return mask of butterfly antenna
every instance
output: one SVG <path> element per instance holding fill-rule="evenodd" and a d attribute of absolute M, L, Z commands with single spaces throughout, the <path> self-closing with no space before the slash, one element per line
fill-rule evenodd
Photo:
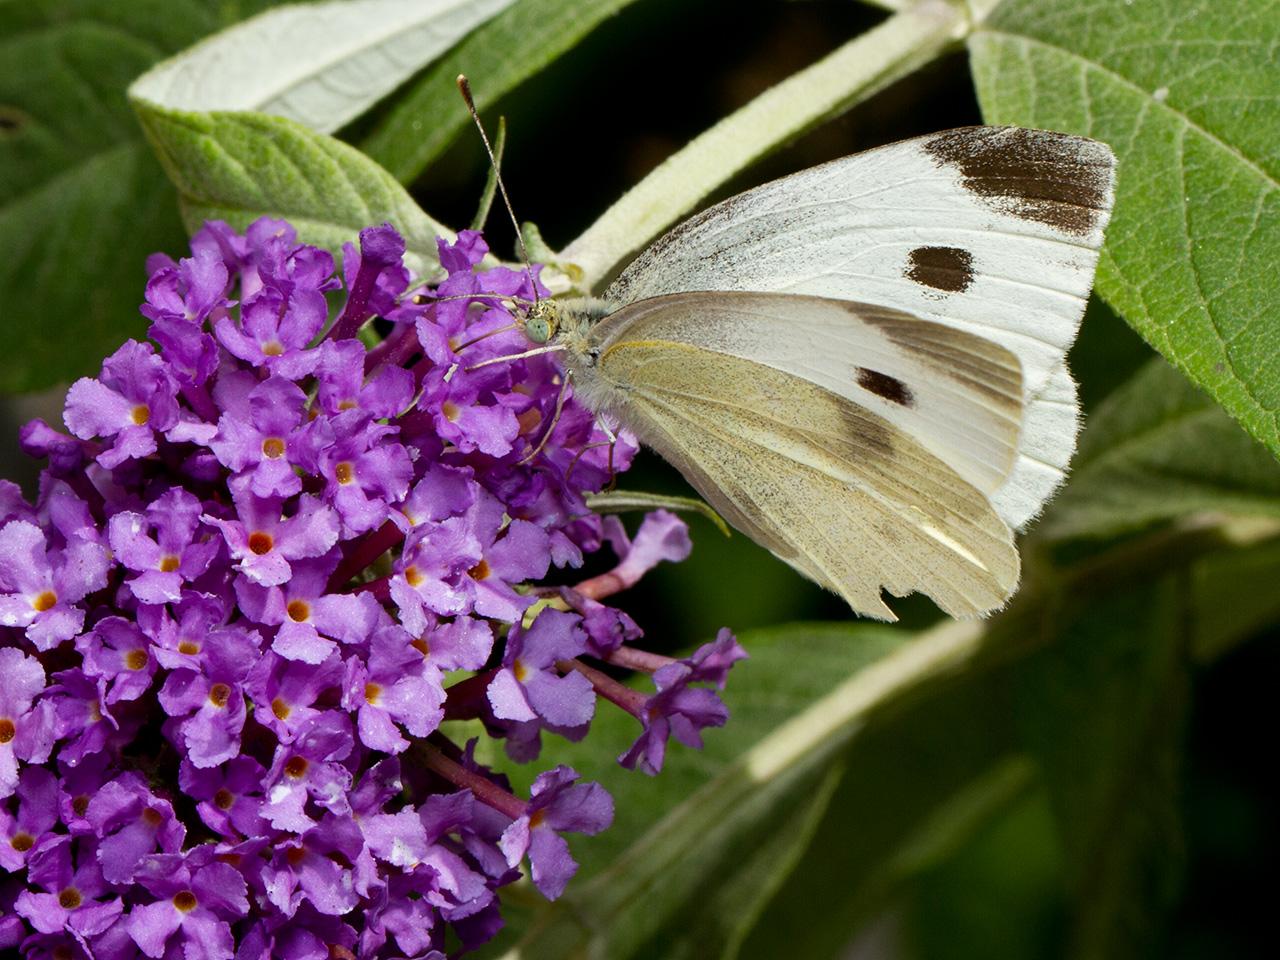
<path fill-rule="evenodd" d="M 521 230 L 502 177 L 499 164 L 489 139 L 477 112 L 468 80 L 462 73 L 455 80 L 469 112 L 478 130 L 491 163 L 498 188 L 515 230 L 517 242 L 529 281 L 534 293 L 534 306 L 538 301 L 538 291 L 532 274 L 531 263 Z"/>

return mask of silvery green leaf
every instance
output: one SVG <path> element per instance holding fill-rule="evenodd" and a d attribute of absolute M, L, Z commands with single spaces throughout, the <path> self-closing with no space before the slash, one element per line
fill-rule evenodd
<path fill-rule="evenodd" d="M 279 7 L 223 31 L 149 70 L 132 85 L 130 95 L 168 108 L 195 112 L 252 111 L 290 118 L 321 132 L 332 132 L 362 113 L 489 18 L 512 4 L 513 0 L 337 0 L 325 3 Z"/>

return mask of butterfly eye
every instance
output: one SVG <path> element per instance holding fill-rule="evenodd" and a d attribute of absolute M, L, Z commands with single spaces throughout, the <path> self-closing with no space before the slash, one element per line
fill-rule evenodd
<path fill-rule="evenodd" d="M 534 305 L 524 323 L 524 331 L 529 340 L 537 344 L 545 344 L 554 336 L 558 328 L 558 320 L 554 312 L 550 309 L 548 302 L 544 300 Z"/>

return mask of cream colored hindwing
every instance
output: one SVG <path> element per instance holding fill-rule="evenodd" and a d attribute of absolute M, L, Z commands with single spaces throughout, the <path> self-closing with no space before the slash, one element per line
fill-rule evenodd
<path fill-rule="evenodd" d="M 681 343 L 630 339 L 615 342 L 600 354 L 596 375 L 610 386 L 624 421 L 648 444 L 673 463 L 727 520 L 810 578 L 840 594 L 857 612 L 887 620 L 896 619 L 881 599 L 882 588 L 899 597 L 914 591 L 927 593 L 951 616 L 979 615 L 1002 605 L 1017 584 L 1020 563 L 1011 531 L 976 488 L 888 420 L 813 383 L 759 363 Z"/>

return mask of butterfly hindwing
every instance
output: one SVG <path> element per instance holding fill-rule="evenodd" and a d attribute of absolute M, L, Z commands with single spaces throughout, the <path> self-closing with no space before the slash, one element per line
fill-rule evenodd
<path fill-rule="evenodd" d="M 983 613 L 1002 604 L 1018 580 L 1018 557 L 1010 531 L 983 494 L 886 419 L 806 380 L 749 360 L 672 341 L 621 338 L 601 351 L 595 371 L 613 406 L 638 437 L 673 463 L 706 499 L 732 523 L 807 576 L 837 592 L 858 612 L 885 619 L 894 618 L 879 596 L 883 587 L 898 596 L 917 591 L 929 594 L 946 612 L 959 616 Z"/>

